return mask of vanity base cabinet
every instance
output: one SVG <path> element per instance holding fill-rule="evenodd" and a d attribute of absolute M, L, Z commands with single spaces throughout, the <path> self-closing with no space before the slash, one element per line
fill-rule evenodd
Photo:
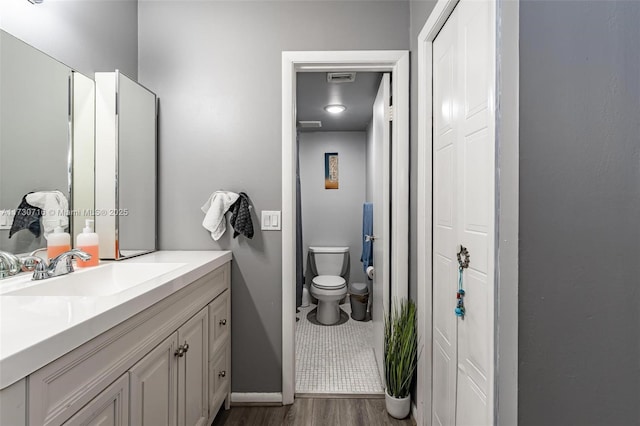
<path fill-rule="evenodd" d="M 90 402 L 86 406 L 64 423 L 64 426 L 126 426 L 130 425 L 128 407 L 129 409 L 129 377 L 125 374 Z"/>
<path fill-rule="evenodd" d="M 230 263 L 228 262 L 180 290 L 38 370 L 17 384 L 2 390 L 2 398 L 20 394 L 24 401 L 6 401 L 11 403 L 11 412 L 0 413 L 0 418 L 8 417 L 19 419 L 15 426 L 49 426 L 67 424 L 92 424 L 111 425 L 111 411 L 115 415 L 125 406 L 129 410 L 125 418 L 133 425 L 169 425 L 192 426 L 203 425 L 214 418 L 223 401 L 229 401 L 230 393 L 230 315 L 223 319 L 217 308 L 223 304 L 229 314 L 230 276 Z M 109 401 L 111 388 L 123 380 L 127 380 L 127 391 Z M 213 380 L 210 368 L 225 372 L 218 380 Z M 113 417 L 114 425 L 130 424 L 120 422 L 119 417 Z M 212 311 L 218 325 L 212 326 Z M 85 420 L 92 416 L 87 413 L 95 413 L 95 420 Z M 111 401 L 113 408 L 106 408 L 105 404 Z M 181 357 L 178 352 L 181 345 L 184 352 Z M 216 339 L 216 333 L 225 337 Z"/>

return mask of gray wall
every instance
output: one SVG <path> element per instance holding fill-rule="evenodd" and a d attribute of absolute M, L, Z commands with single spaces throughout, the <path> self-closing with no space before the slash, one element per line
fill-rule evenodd
<path fill-rule="evenodd" d="M 306 269 L 307 247 L 312 246 L 350 246 L 351 267 L 350 272 L 350 282 L 366 282 L 360 259 L 362 251 L 362 206 L 365 201 L 366 185 L 366 132 L 306 132 L 300 134 L 299 149 L 303 234 L 304 260 Z M 324 153 L 338 152 L 339 182 L 339 189 L 324 189 Z"/>
<path fill-rule="evenodd" d="M 219 189 L 248 192 L 255 210 L 281 210 L 281 51 L 291 50 L 408 49 L 409 4 L 403 1 L 278 1 L 260 2 L 214 1 L 167 1 L 163 2 L 139 2 L 139 76 L 141 82 L 156 92 L 160 99 L 160 248 L 165 249 L 232 249 L 234 253 L 232 274 L 233 290 L 233 368 L 232 391 L 237 392 L 281 392 L 281 275 L 282 248 L 280 232 L 257 232 L 253 239 L 232 239 L 229 232 L 215 243 L 201 225 L 203 215 L 200 208 L 212 191 Z"/>
<path fill-rule="evenodd" d="M 411 61 L 410 92 L 410 202 L 410 212 L 409 235 L 410 240 L 409 255 L 409 296 L 415 300 L 417 293 L 417 240 L 416 236 L 417 226 L 417 168 L 418 146 L 418 69 L 417 65 L 418 53 L 418 47 L 417 38 L 431 12 L 435 6 L 436 1 L 416 0 L 410 1 L 410 39 Z"/>
<path fill-rule="evenodd" d="M 560 2 L 522 1 L 520 5 L 520 156 L 519 391 L 519 425 L 640 425 L 640 261 L 640 83 L 640 2 Z"/>
<path fill-rule="evenodd" d="M 69 66 L 91 77 L 95 71 L 112 71 L 117 68 L 130 77 L 136 79 L 138 70 L 137 57 L 137 12 L 138 4 L 137 0 L 91 0 L 45 1 L 37 6 L 25 0 L 0 0 L 0 27 L 6 31 Z"/>

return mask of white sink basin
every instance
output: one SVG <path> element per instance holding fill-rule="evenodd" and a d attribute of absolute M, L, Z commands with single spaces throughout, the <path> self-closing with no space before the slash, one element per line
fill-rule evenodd
<path fill-rule="evenodd" d="M 72 273 L 61 276 L 38 281 L 29 281 L 26 287 L 1 293 L 5 296 L 82 296 L 89 297 L 114 295 L 139 285 L 184 266 L 186 263 L 110 263 L 105 265 L 83 270 L 79 269 Z"/>

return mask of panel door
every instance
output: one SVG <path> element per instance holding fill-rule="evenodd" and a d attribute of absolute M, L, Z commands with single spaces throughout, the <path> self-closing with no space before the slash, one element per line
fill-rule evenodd
<path fill-rule="evenodd" d="M 91 401 L 77 413 L 64 423 L 65 426 L 129 426 L 129 377 L 126 373 Z"/>
<path fill-rule="evenodd" d="M 434 112 L 433 141 L 433 180 L 434 184 L 433 227 L 433 401 L 432 422 L 436 425 L 489 425 L 493 423 L 493 379 L 494 287 L 493 265 L 495 217 L 495 159 L 494 105 L 495 69 L 494 2 L 461 0 L 458 4 L 433 43 Z M 463 271 L 464 300 L 466 311 L 464 317 L 456 317 L 454 312 L 458 282 L 458 265 L 456 256 L 461 244 L 470 251 L 470 266 Z"/>
<path fill-rule="evenodd" d="M 374 332 L 374 349 L 380 377 L 384 379 L 383 360 L 384 322 L 384 315 L 389 312 L 390 302 L 390 260 L 389 255 L 391 251 L 390 238 L 390 170 L 389 161 L 383 161 L 390 158 L 390 128 L 388 115 L 390 102 L 390 74 L 384 73 L 373 106 L 373 162 L 374 166 L 373 181 L 373 231 L 375 238 L 373 245 L 373 266 L 375 270 L 373 280 L 373 296 L 372 317 Z"/>
<path fill-rule="evenodd" d="M 131 386 L 131 424 L 138 426 L 175 426 L 177 419 L 177 386 L 178 374 L 176 356 L 176 351 L 178 344 L 177 333 L 174 333 L 149 353 L 129 371 Z"/>
<path fill-rule="evenodd" d="M 206 424 L 208 416 L 208 307 L 207 306 L 178 329 L 178 341 L 181 346 L 189 345 L 185 355 L 178 358 L 178 426 L 202 426 Z"/>
<path fill-rule="evenodd" d="M 494 2 L 464 0 L 458 4 L 458 41 L 460 62 L 458 66 L 458 101 L 460 108 L 458 119 L 459 131 L 457 135 L 457 163 L 460 168 L 457 194 L 458 232 L 458 241 L 470 251 L 470 266 L 464 272 L 464 278 L 466 316 L 458 320 L 458 374 L 456 424 L 461 425 L 493 425 L 493 374 L 494 294 L 494 257 L 495 203 L 494 199 L 495 171 L 495 118 L 494 97 L 495 77 Z"/>
<path fill-rule="evenodd" d="M 457 20 L 458 10 L 455 9 L 433 43 L 433 175 L 433 340 L 432 371 L 433 382 L 432 425 L 455 425 L 457 361 L 457 321 L 454 313 L 457 288 L 457 262 L 456 258 L 457 240 L 456 190 L 458 173 L 457 166 L 457 134 L 456 115 L 458 111 L 456 99 L 458 83 L 457 76 L 458 50 L 457 39 Z"/>

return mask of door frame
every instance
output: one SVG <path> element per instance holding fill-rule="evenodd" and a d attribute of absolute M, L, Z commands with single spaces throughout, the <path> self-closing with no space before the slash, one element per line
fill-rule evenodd
<path fill-rule="evenodd" d="M 357 71 L 390 72 L 392 76 L 393 112 L 391 167 L 391 218 L 391 269 L 390 278 L 392 294 L 396 297 L 408 297 L 409 213 L 409 52 L 401 50 L 379 51 L 282 51 L 282 260 L 282 405 L 293 404 L 295 393 L 295 257 L 296 246 L 295 242 L 296 194 L 295 187 L 296 153 L 296 72 Z"/>
<path fill-rule="evenodd" d="M 519 148 L 519 0 L 488 0 L 495 2 L 496 23 L 495 150 L 495 218 L 494 287 L 494 418 L 495 424 L 517 424 L 518 338 L 518 256 Z M 432 409 L 432 326 L 433 280 L 432 261 L 433 193 L 432 189 L 433 157 L 432 119 L 433 85 L 433 42 L 460 0 L 438 0 L 435 6 L 418 36 L 418 94 L 417 223 L 417 302 L 419 338 L 424 348 L 418 361 L 417 382 L 417 425 L 430 424 Z"/>

